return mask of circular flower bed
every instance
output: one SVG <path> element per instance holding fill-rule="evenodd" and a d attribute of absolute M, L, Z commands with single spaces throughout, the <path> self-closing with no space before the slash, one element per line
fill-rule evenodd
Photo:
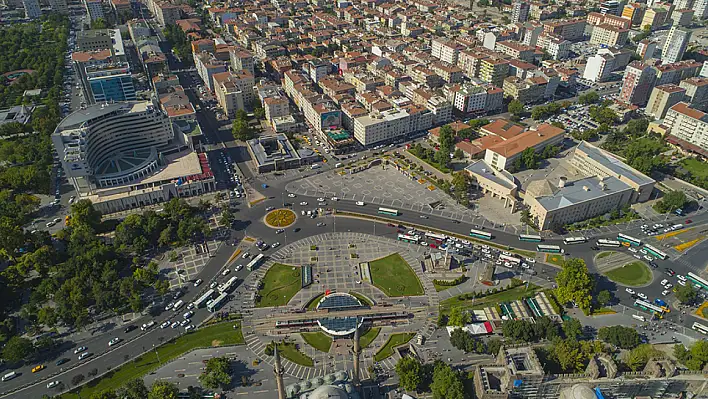
<path fill-rule="evenodd" d="M 295 222 L 296 216 L 294 212 L 290 210 L 286 209 L 277 209 L 270 212 L 266 215 L 265 219 L 265 223 L 271 227 L 278 228 L 282 228 L 287 227 L 291 225 Z"/>

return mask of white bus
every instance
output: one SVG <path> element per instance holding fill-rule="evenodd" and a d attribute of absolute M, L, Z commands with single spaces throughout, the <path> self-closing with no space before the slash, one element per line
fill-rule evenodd
<path fill-rule="evenodd" d="M 259 254 L 251 260 L 252 261 L 248 263 L 246 267 L 248 271 L 252 271 L 253 270 L 260 265 L 261 261 L 263 260 L 264 256 L 263 254 Z"/>
<path fill-rule="evenodd" d="M 542 237 L 538 235 L 532 235 L 522 234 L 518 236 L 518 237 L 520 241 L 536 242 L 540 242 L 542 241 Z"/>
<path fill-rule="evenodd" d="M 578 237 L 570 237 L 564 238 L 564 244 L 569 245 L 583 243 L 587 242 L 587 238 L 580 236 Z"/>
<path fill-rule="evenodd" d="M 705 335 L 708 335 L 708 327 L 707 327 L 704 325 L 697 322 L 694 322 L 691 328 Z"/>
<path fill-rule="evenodd" d="M 194 306 L 197 308 L 201 307 L 215 294 L 215 290 L 213 289 L 209 289 L 205 294 L 200 297 L 195 301 L 194 302 Z"/>
<path fill-rule="evenodd" d="M 647 321 L 645 320 L 647 319 L 643 316 L 639 315 L 632 315 L 633 318 L 643 322 Z"/>
<path fill-rule="evenodd" d="M 620 233 L 618 233 L 617 238 L 617 240 L 621 242 L 625 242 L 633 246 L 641 246 L 643 242 L 639 239 Z"/>
<path fill-rule="evenodd" d="M 644 244 L 644 249 L 650 254 L 654 256 L 663 260 L 667 259 L 668 255 L 660 250 L 648 244 Z"/>
<path fill-rule="evenodd" d="M 382 207 L 378 208 L 378 213 L 392 216 L 399 216 L 399 211 L 395 209 L 385 208 Z"/>
<path fill-rule="evenodd" d="M 219 286 L 218 289 L 220 293 L 225 293 L 229 292 L 232 287 L 237 281 L 237 277 L 233 276 L 225 283 Z"/>
<path fill-rule="evenodd" d="M 414 236 L 402 234 L 398 234 L 397 238 L 398 240 L 410 243 L 417 244 L 419 243 L 419 238 L 418 236 Z"/>
<path fill-rule="evenodd" d="M 561 254 L 565 252 L 563 249 L 558 246 L 550 245 L 537 245 L 537 250 L 538 252 L 557 253 L 561 253 Z"/>
<path fill-rule="evenodd" d="M 484 231 L 477 230 L 471 229 L 469 235 L 476 238 L 479 238 L 487 240 L 491 240 L 492 238 L 492 234 Z"/>
<path fill-rule="evenodd" d="M 444 235 L 431 232 L 426 232 L 425 234 L 426 238 L 441 242 L 446 240 L 447 237 Z"/>
<path fill-rule="evenodd" d="M 226 301 L 228 294 L 224 292 L 224 293 L 220 294 L 217 298 L 207 304 L 207 310 L 211 312 L 213 312 L 219 309 Z"/>
<path fill-rule="evenodd" d="M 703 289 L 708 290 L 708 281 L 700 277 L 692 272 L 688 272 L 686 276 L 688 280 L 689 280 L 698 286 Z"/>
<path fill-rule="evenodd" d="M 521 263 L 521 259 L 514 256 L 513 256 L 501 254 L 499 256 L 499 260 L 512 263 L 517 266 Z"/>
<path fill-rule="evenodd" d="M 655 305 L 649 302 L 641 300 L 642 299 L 638 299 L 634 301 L 634 306 L 641 308 L 641 309 L 649 311 L 655 314 L 660 317 L 663 315 L 664 311 L 661 307 Z"/>
<path fill-rule="evenodd" d="M 619 247 L 621 246 L 621 242 L 615 240 L 599 239 L 598 239 L 596 244 L 600 247 Z"/>

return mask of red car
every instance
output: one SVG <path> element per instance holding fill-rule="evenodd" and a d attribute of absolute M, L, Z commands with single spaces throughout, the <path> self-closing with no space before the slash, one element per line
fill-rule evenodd
<path fill-rule="evenodd" d="M 693 222 L 692 221 L 691 219 L 687 219 L 686 221 L 685 219 L 685 224 L 689 224 Z"/>
<path fill-rule="evenodd" d="M 436 249 L 437 247 L 437 245 L 435 244 L 431 244 L 433 243 L 429 244 L 429 247 L 432 248 Z"/>

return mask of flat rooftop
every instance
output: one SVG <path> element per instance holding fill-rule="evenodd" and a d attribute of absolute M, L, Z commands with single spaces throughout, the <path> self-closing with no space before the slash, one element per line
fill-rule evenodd
<path fill-rule="evenodd" d="M 483 177 L 500 185 L 509 189 L 513 189 L 517 187 L 513 175 L 506 171 L 499 171 L 495 170 L 483 160 L 479 160 L 467 166 L 465 169 L 472 173 Z"/>
<path fill-rule="evenodd" d="M 597 177 L 589 177 L 566 183 L 565 187 L 557 188 L 552 194 L 536 198 L 540 205 L 550 211 L 575 205 L 580 203 L 597 199 L 628 190 L 633 190 L 630 186 L 614 177 L 608 177 L 601 179 Z"/>
<path fill-rule="evenodd" d="M 586 154 L 589 158 L 600 164 L 611 171 L 619 177 L 622 176 L 639 185 L 654 184 L 655 180 L 643 174 L 620 160 L 610 153 L 588 143 L 583 141 L 578 145 L 576 150 L 579 150 Z"/>

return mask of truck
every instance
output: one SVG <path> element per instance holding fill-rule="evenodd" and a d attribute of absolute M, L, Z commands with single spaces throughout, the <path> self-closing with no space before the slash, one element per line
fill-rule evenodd
<path fill-rule="evenodd" d="M 661 299 L 660 298 L 656 298 L 654 301 L 655 304 L 661 307 L 667 307 L 667 303 Z"/>
<path fill-rule="evenodd" d="M 268 188 L 268 185 L 264 183 L 263 185 L 262 183 L 262 188 L 264 189 Z"/>

